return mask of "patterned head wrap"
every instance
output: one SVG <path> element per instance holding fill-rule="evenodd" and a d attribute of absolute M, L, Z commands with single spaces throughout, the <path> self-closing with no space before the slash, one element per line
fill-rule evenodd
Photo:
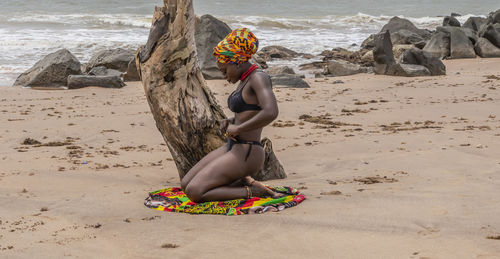
<path fill-rule="evenodd" d="M 238 64 L 249 60 L 252 55 L 256 53 L 259 45 L 258 39 L 255 36 L 249 29 L 245 28 L 242 28 L 234 30 L 223 39 L 214 49 L 213 55 L 214 55 L 219 63 L 233 63 Z"/>

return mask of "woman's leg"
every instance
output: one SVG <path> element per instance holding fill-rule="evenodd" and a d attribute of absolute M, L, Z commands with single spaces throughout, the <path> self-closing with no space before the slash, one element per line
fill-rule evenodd
<path fill-rule="evenodd" d="M 208 154 L 204 157 L 192 167 L 189 171 L 181 180 L 181 189 L 184 191 L 189 183 L 197 173 L 211 162 L 219 157 L 220 157 L 227 152 L 227 145 L 224 145 L 214 150 Z"/>
<path fill-rule="evenodd" d="M 190 181 L 185 190 L 186 194 L 192 201 L 197 202 L 235 199 L 244 198 L 248 196 L 247 188 L 243 187 L 234 187 L 228 186 L 233 182 L 255 172 L 261 168 L 264 158 L 264 153 L 262 149 L 254 148 L 247 162 L 244 159 L 249 145 L 235 145 L 231 151 L 214 160 L 199 171 L 194 178 Z M 260 189 L 252 188 L 252 193 L 255 196 L 263 196 L 267 194 L 266 192 L 261 192 Z"/>

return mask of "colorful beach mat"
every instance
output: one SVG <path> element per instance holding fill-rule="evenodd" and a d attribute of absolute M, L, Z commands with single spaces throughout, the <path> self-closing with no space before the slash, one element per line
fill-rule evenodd
<path fill-rule="evenodd" d="M 144 203 L 147 207 L 158 210 L 163 211 L 179 212 L 195 214 L 213 214 L 230 215 L 257 214 L 269 211 L 280 211 L 297 205 L 305 199 L 306 197 L 295 189 L 290 187 L 268 187 L 274 191 L 286 195 L 279 198 L 263 198 L 255 197 L 248 199 L 239 199 L 224 201 L 219 201 L 199 203 L 192 202 L 180 188 L 174 187 L 160 190 L 151 193 Z"/>

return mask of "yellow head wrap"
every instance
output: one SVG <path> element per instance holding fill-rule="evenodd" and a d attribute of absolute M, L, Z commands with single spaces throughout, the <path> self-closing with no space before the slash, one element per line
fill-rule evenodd
<path fill-rule="evenodd" d="M 216 56 L 217 62 L 222 63 L 234 63 L 238 64 L 249 60 L 253 54 L 257 53 L 259 42 L 255 36 L 249 29 L 245 28 L 241 28 L 234 30 L 223 39 L 214 49 L 213 55 Z"/>

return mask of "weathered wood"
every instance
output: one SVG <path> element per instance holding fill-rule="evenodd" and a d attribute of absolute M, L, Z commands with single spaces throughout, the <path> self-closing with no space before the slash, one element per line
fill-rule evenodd
<path fill-rule="evenodd" d="M 76 75 L 71 75 L 68 77 L 68 81 L 67 85 L 68 89 L 75 89 L 92 86 L 96 86 L 108 88 L 121 88 L 125 85 L 120 76 L 98 76 Z"/>
<path fill-rule="evenodd" d="M 226 117 L 206 83 L 198 66 L 194 35 L 195 17 L 191 0 L 164 0 L 164 6 L 155 8 L 153 19 L 153 25 L 146 45 L 138 50 L 136 56 L 136 62 L 149 104 L 157 126 L 167 144 L 175 162 L 181 179 L 198 161 L 211 151 L 223 145 L 225 140 L 219 129 L 221 120 Z M 275 159 L 275 165 L 266 167 L 276 171 L 261 173 L 272 179 L 281 178 L 285 175 L 279 161 Z"/>

